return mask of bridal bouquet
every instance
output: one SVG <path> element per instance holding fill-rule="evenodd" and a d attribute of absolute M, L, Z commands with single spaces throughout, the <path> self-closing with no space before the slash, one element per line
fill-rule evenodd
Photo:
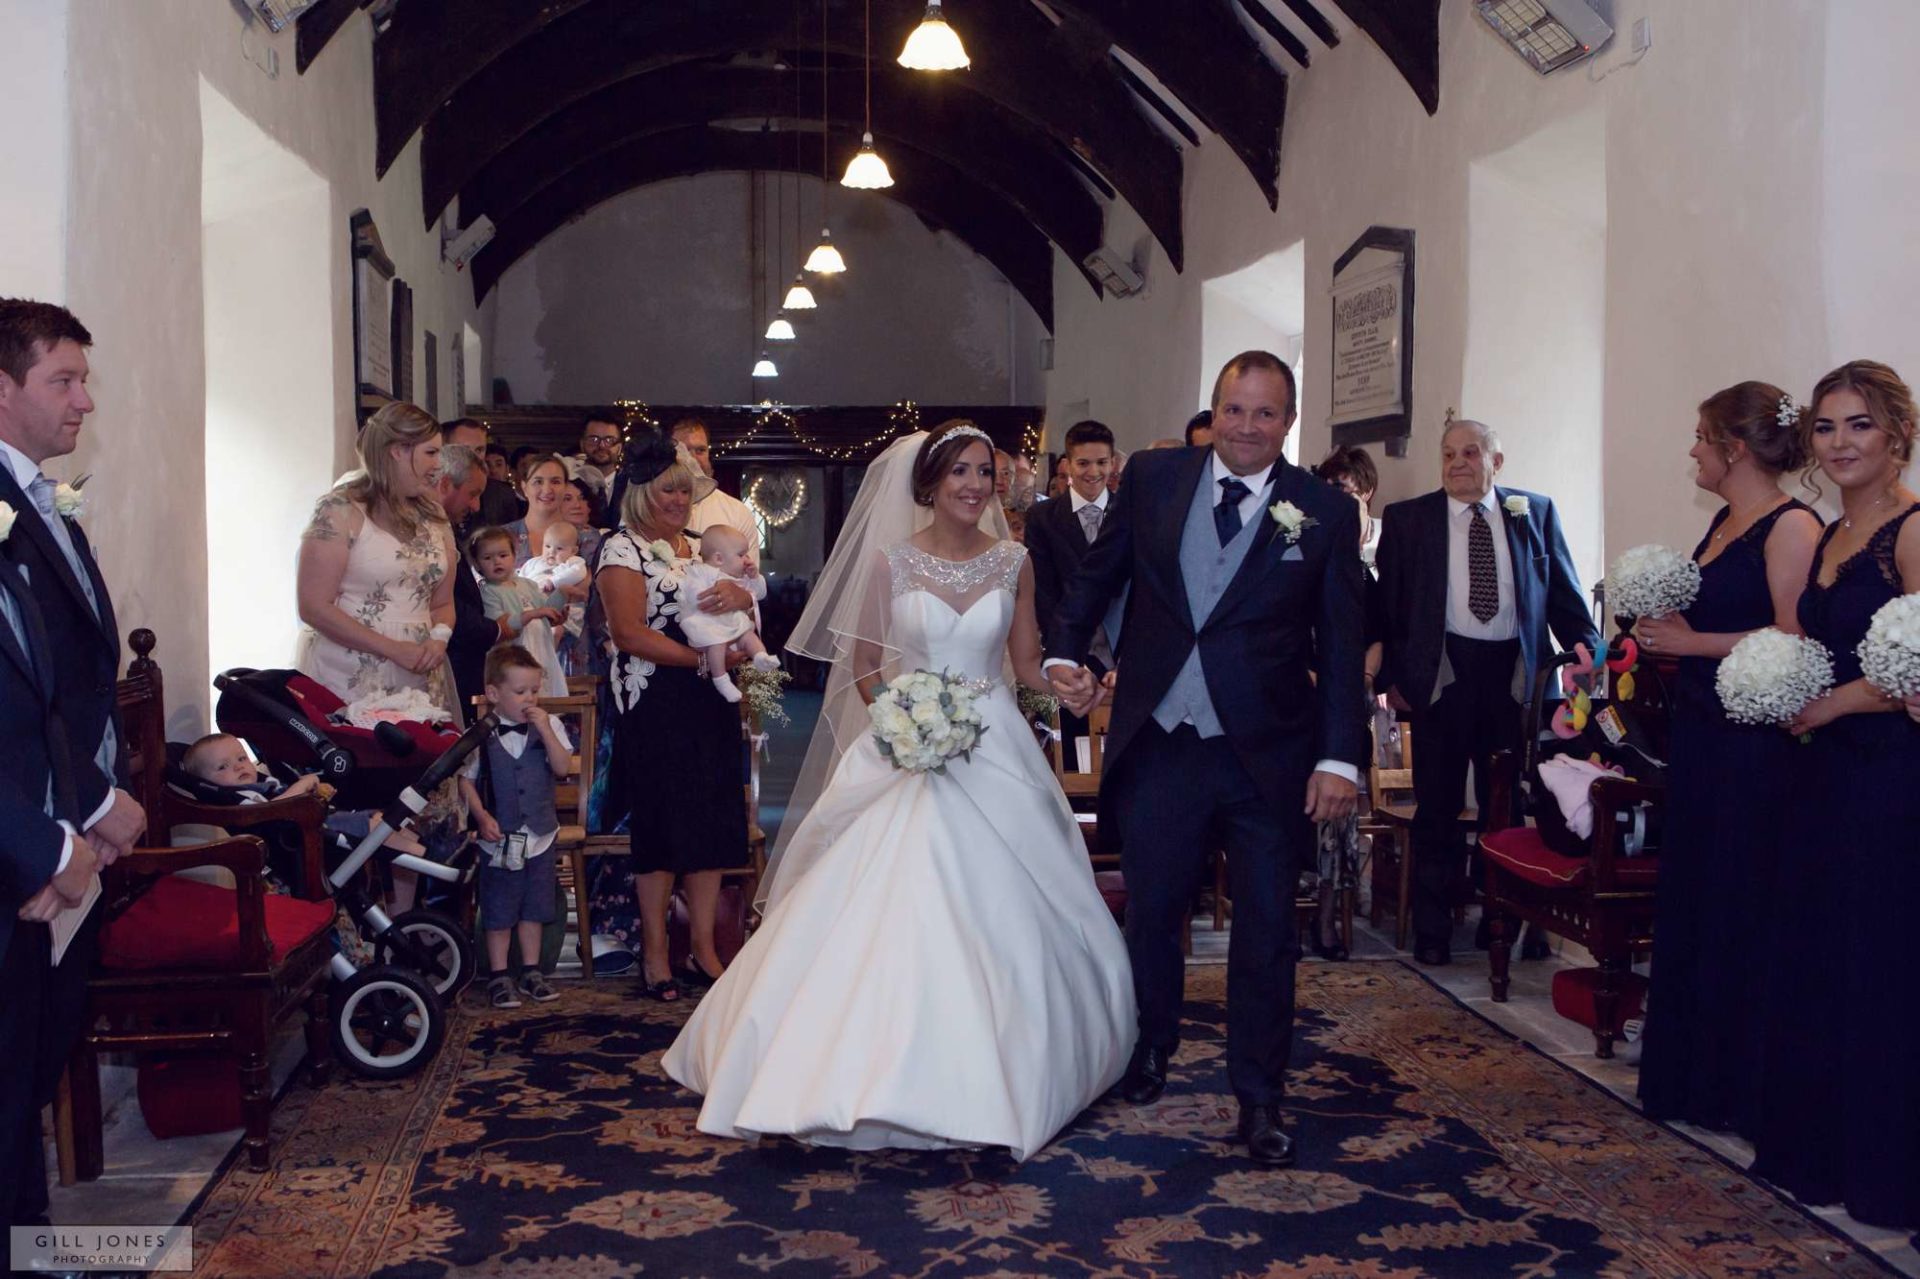
<path fill-rule="evenodd" d="M 1659 617 L 1683 611 L 1695 601 L 1700 587 L 1701 577 L 1699 566 L 1691 559 L 1668 547 L 1657 545 L 1644 545 L 1627 551 L 1616 559 L 1605 579 L 1608 608 L 1614 616 L 1622 618 Z"/>
<path fill-rule="evenodd" d="M 1769 627 L 1751 633 L 1738 642 L 1719 667 L 1715 686 L 1727 716 L 1738 723 L 1783 725 L 1794 718 L 1811 701 L 1826 692 L 1834 681 L 1830 655 L 1819 642 Z"/>
<path fill-rule="evenodd" d="M 1873 615 L 1866 635 L 1856 649 L 1864 678 L 1889 697 L 1905 699 L 1920 693 L 1920 594 L 1899 596 L 1884 605 Z"/>
<path fill-rule="evenodd" d="M 875 741 L 881 755 L 904 771 L 943 773 L 949 760 L 968 758 L 986 729 L 976 703 L 983 689 L 980 683 L 949 674 L 922 670 L 897 676 L 878 693 L 868 708 Z"/>

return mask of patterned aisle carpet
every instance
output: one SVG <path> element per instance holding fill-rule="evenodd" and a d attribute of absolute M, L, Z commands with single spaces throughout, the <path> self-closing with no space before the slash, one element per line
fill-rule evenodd
<path fill-rule="evenodd" d="M 1878 1261 L 1736 1170 L 1492 1027 L 1399 964 L 1303 965 L 1293 1107 L 1303 1157 L 1295 1171 L 1261 1171 L 1237 1156 L 1222 1057 L 1224 969 L 1190 971 L 1190 1036 L 1166 1097 L 1148 1109 L 1103 1101 L 1024 1167 L 994 1152 L 848 1154 L 771 1141 L 756 1149 L 696 1131 L 696 1102 L 660 1074 L 659 1061 L 685 1011 L 647 1002 L 622 987 L 569 988 L 553 1008 L 461 1014 L 435 1066 L 413 1081 L 294 1089 L 277 1108 L 273 1170 L 255 1175 L 238 1163 L 209 1190 L 194 1218 L 199 1276 L 776 1276 L 1042 1276 L 1417 1279 L 1424 1276 L 1860 1276 L 1889 1274 Z"/>

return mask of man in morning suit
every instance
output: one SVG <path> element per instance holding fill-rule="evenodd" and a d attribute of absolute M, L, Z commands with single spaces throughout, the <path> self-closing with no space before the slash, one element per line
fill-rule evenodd
<path fill-rule="evenodd" d="M 462 544 L 458 563 L 453 567 L 455 620 L 446 648 L 463 714 L 472 715 L 473 699 L 484 692 L 483 671 L 486 654 L 506 637 L 507 618 L 488 619 L 478 581 L 470 567 Z M 466 445 L 457 443 L 444 446 L 441 454 L 436 496 L 450 524 L 458 530 L 472 517 L 490 479 L 483 454 Z"/>
<path fill-rule="evenodd" d="M 1070 480 L 1066 496 L 1037 504 L 1028 514 L 1024 540 L 1034 573 L 1037 617 L 1051 618 L 1060 603 L 1065 586 L 1097 538 L 1111 499 L 1107 481 L 1114 454 L 1112 431 L 1102 422 L 1087 419 L 1071 426 L 1064 437 L 1064 463 Z M 1108 618 L 1095 632 L 1085 662 L 1096 678 L 1104 677 L 1115 664 L 1113 637 L 1108 630 L 1119 614 L 1111 609 Z M 1076 742 L 1087 734 L 1086 719 L 1063 708 L 1061 719 L 1063 760 L 1069 771 L 1077 771 Z"/>
<path fill-rule="evenodd" d="M 1410 713 L 1416 751 L 1412 907 L 1416 960 L 1433 966 L 1450 962 L 1452 906 L 1459 888 L 1465 850 L 1458 824 L 1470 764 L 1484 811 L 1490 757 L 1521 746 L 1523 704 L 1531 695 L 1533 679 L 1556 638 L 1565 649 L 1583 642 L 1596 652 L 1600 644 L 1552 501 L 1542 496 L 1494 484 L 1504 460 L 1497 434 L 1480 422 L 1456 419 L 1446 430 L 1441 445 L 1442 489 L 1386 507 L 1376 561 L 1383 630 L 1383 662 L 1377 682 L 1396 709 Z"/>
<path fill-rule="evenodd" d="M 5 763 L 0 765 L 0 947 L 0 1076 L 0 1205 L 8 1226 L 45 1224 L 48 1201 L 40 1122 L 46 1079 L 57 1074 L 66 1057 L 50 1034 L 50 921 L 63 910 L 79 903 L 95 871 L 97 855 L 85 837 L 76 834 L 72 765 L 54 709 L 55 665 L 33 595 L 16 566 L 0 561 L 0 740 L 6 743 Z"/>
<path fill-rule="evenodd" d="M 63 729 L 79 827 L 104 866 L 129 849 L 145 830 L 146 814 L 124 787 L 128 766 L 115 703 L 121 650 L 111 600 L 80 522 L 79 493 L 43 474 L 41 464 L 74 451 L 85 416 L 95 408 L 87 390 L 89 331 L 63 307 L 29 300 L 0 299 L 0 497 L 17 515 L 6 539 L 0 543 L 0 562 L 24 576 L 42 621 L 53 663 L 53 702 Z M 81 928 L 62 963 L 51 974 L 47 1060 L 53 1072 L 42 1077 L 43 1100 L 56 1084 L 59 1064 L 81 1031 L 86 1008 L 85 987 L 96 952 L 101 913 L 96 907 Z"/>
<path fill-rule="evenodd" d="M 1123 589 L 1128 590 L 1124 665 L 1114 691 L 1104 802 L 1120 827 L 1128 901 L 1126 932 L 1139 1012 L 1138 1040 L 1120 1092 L 1133 1105 L 1159 1097 L 1177 1044 L 1185 975 L 1179 930 L 1211 851 L 1224 846 L 1236 912 L 1228 965 L 1227 1072 L 1240 1106 L 1239 1135 L 1256 1163 L 1286 1167 L 1295 1157 L 1280 1114 L 1292 1036 L 1297 936 L 1292 902 L 1301 864 L 1314 853 L 1313 821 L 1343 818 L 1354 810 L 1358 772 L 1368 755 L 1362 672 L 1364 612 L 1356 503 L 1280 456 L 1295 417 L 1293 374 L 1271 353 L 1250 350 L 1230 360 L 1215 383 L 1212 447 L 1143 452 L 1135 460 L 1047 628 L 1048 675 L 1062 699 L 1081 715 L 1098 702 L 1102 687 L 1085 665 L 1096 630 Z"/>

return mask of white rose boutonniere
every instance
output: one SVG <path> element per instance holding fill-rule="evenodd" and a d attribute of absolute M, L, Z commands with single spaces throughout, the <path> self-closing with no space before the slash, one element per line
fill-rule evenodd
<path fill-rule="evenodd" d="M 1525 494 L 1512 494 L 1504 499 L 1503 506 L 1507 514 L 1517 517 L 1524 517 L 1530 512 L 1530 500 Z"/>
<path fill-rule="evenodd" d="M 1297 544 L 1306 529 L 1317 525 L 1318 521 L 1308 516 L 1292 503 L 1284 500 L 1274 503 L 1268 510 L 1276 524 L 1276 535 L 1283 535 L 1289 545 Z"/>
<path fill-rule="evenodd" d="M 6 541 L 10 535 L 13 526 L 17 518 L 17 511 L 8 503 L 0 500 L 0 542 Z"/>

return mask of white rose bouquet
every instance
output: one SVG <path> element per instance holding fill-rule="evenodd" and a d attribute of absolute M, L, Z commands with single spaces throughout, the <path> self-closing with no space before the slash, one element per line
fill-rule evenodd
<path fill-rule="evenodd" d="M 1904 699 L 1920 694 L 1920 593 L 1897 597 L 1884 605 L 1873 615 L 1866 635 L 1856 649 L 1863 675 L 1872 685 L 1891 698 Z"/>
<path fill-rule="evenodd" d="M 875 742 L 882 756 L 902 771 L 944 773 L 950 759 L 968 759 L 986 729 L 976 702 L 983 689 L 980 683 L 946 673 L 921 670 L 897 676 L 878 693 L 868 708 Z"/>
<path fill-rule="evenodd" d="M 1715 687 L 1728 717 L 1739 723 L 1783 725 L 1792 720 L 1810 702 L 1827 691 L 1833 684 L 1832 659 L 1819 642 L 1769 627 L 1743 637 L 1720 664 Z"/>
<path fill-rule="evenodd" d="M 1699 592 L 1701 577 L 1699 566 L 1690 558 L 1668 547 L 1657 545 L 1645 545 L 1628 550 L 1619 556 L 1608 571 L 1605 581 L 1608 608 L 1614 616 L 1622 618 L 1658 617 L 1679 613 L 1692 605 Z"/>

